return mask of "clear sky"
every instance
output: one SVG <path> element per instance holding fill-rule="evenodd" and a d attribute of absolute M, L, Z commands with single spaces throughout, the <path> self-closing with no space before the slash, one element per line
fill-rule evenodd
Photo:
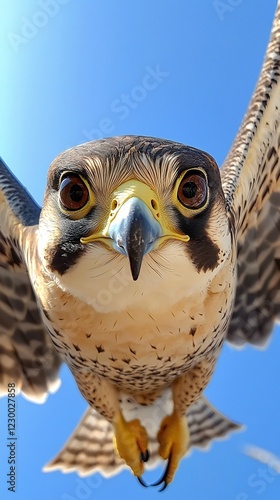
<path fill-rule="evenodd" d="M 150 135 L 176 140 L 208 151 L 221 164 L 236 133 L 257 79 L 268 38 L 277 0 L 202 0 L 198 1 L 172 0 L 101 0 L 31 0 L 25 1 L 1 2 L 0 36 L 1 88 L 0 154 L 40 204 L 42 200 L 48 165 L 59 152 L 76 144 L 107 135 L 134 134 Z M 275 331 L 267 350 L 262 352 L 251 348 L 238 351 L 225 347 L 218 363 L 217 369 L 206 393 L 211 402 L 231 418 L 246 425 L 246 430 L 225 441 L 215 442 L 207 454 L 195 451 L 181 465 L 174 482 L 162 495 L 167 499 L 212 500 L 277 500 L 280 496 L 280 478 L 269 469 L 245 456 L 242 451 L 246 444 L 258 445 L 280 456 L 279 331 Z M 7 400 L 0 400 L 0 498 L 27 500 L 143 499 L 158 498 L 155 489 L 143 490 L 128 471 L 107 481 L 99 475 L 80 480 L 75 474 L 43 473 L 41 469 L 60 449 L 80 419 L 86 407 L 67 368 L 61 370 L 62 386 L 56 394 L 49 397 L 45 405 L 35 405 L 19 397 L 17 408 L 17 489 L 15 495 L 7 491 Z M 162 473 L 158 469 L 151 477 L 156 478 Z"/>

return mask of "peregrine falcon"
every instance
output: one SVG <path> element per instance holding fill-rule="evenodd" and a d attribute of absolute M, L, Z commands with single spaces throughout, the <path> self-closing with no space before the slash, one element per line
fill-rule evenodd
<path fill-rule="evenodd" d="M 280 219 L 279 112 L 280 9 L 278 5 L 268 49 L 258 84 L 236 139 L 221 171 L 211 156 L 203 151 L 171 141 L 141 136 L 126 136 L 102 139 L 77 146 L 59 155 L 50 166 L 43 206 L 41 210 L 1 160 L 0 167 L 0 390 L 5 394 L 11 381 L 29 399 L 37 401 L 56 388 L 59 367 L 63 360 L 68 365 L 82 394 L 90 406 L 81 422 L 59 455 L 48 465 L 48 469 L 76 470 L 82 474 L 99 471 L 105 475 L 113 474 L 128 465 L 141 483 L 145 465 L 154 465 L 159 457 L 167 461 L 163 477 L 156 483 L 164 489 L 172 480 L 182 458 L 192 445 L 202 446 L 238 427 L 210 406 L 203 396 L 225 339 L 239 346 L 246 342 L 259 346 L 266 341 L 280 312 Z"/>

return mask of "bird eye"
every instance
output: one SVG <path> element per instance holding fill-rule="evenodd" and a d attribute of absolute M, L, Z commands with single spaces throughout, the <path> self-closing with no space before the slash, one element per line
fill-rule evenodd
<path fill-rule="evenodd" d="M 205 176 L 202 171 L 196 170 L 189 170 L 185 175 L 181 181 L 178 190 L 177 195 L 178 199 L 186 208 L 195 209 L 201 208 L 204 204 L 206 200 L 207 196 L 207 182 Z"/>
<path fill-rule="evenodd" d="M 63 177 L 60 186 L 59 197 L 60 195 L 60 201 L 64 208 L 74 211 L 82 209 L 85 206 L 89 199 L 89 193 L 88 189 L 86 185 L 79 175 L 72 174 L 68 174 Z"/>

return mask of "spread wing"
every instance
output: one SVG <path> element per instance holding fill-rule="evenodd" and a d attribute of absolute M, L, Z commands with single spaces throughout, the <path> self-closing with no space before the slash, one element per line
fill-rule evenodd
<path fill-rule="evenodd" d="M 237 237 L 238 280 L 234 311 L 228 334 L 228 340 L 239 346 L 246 342 L 258 345 L 265 343 L 280 312 L 280 163 L 279 159 L 280 145 L 280 2 L 278 2 L 270 39 L 258 83 L 240 129 L 221 171 L 223 188 L 230 217 L 235 225 Z"/>
<path fill-rule="evenodd" d="M 34 235 L 39 219 L 40 209 L 35 202 L 8 169 L 0 158 L 0 394 L 7 394 L 8 383 L 15 383 L 17 391 L 21 390 L 26 397 L 37 402 L 43 402 L 48 392 L 54 390 L 58 384 L 57 374 L 61 361 L 54 349 L 48 334 L 42 322 L 39 311 L 29 277 L 25 261 L 23 242 Z"/>

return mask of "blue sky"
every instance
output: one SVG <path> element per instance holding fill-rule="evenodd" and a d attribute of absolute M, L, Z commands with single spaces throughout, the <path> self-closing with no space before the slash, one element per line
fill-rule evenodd
<path fill-rule="evenodd" d="M 155 1 L 104 0 L 100 2 L 88 0 L 31 0 L 24 2 L 16 0 L 1 4 L 0 34 L 1 90 L 0 154 L 40 204 L 42 200 L 48 166 L 59 152 L 76 144 L 107 135 L 134 134 L 150 135 L 176 140 L 209 151 L 221 165 L 235 135 L 255 85 L 268 39 L 276 1 L 245 0 Z M 261 446 L 280 456 L 279 416 L 280 412 L 279 383 L 279 361 L 280 335 L 276 330 L 267 349 L 263 352 L 250 348 L 238 351 L 225 347 L 218 363 L 217 369 L 206 393 L 212 403 L 231 418 L 246 425 L 246 430 L 225 441 L 215 443 L 207 454 L 195 451 L 181 465 L 174 483 L 163 494 L 165 498 L 186 498 L 194 500 L 274 500 L 280 496 L 280 478 L 264 465 L 256 463 L 241 452 L 247 443 Z M 34 405 L 19 397 L 17 404 L 17 489 L 14 495 L 7 491 L 7 401 L 0 400 L 0 498 L 55 500 L 126 498 L 157 498 L 157 492 L 152 489 L 143 491 L 128 471 L 107 481 L 100 476 L 80 480 L 75 474 L 41 473 L 42 466 L 56 454 L 78 422 L 87 406 L 66 367 L 61 370 L 62 386 L 44 405 Z M 158 469 L 151 477 L 156 478 L 161 474 Z"/>

